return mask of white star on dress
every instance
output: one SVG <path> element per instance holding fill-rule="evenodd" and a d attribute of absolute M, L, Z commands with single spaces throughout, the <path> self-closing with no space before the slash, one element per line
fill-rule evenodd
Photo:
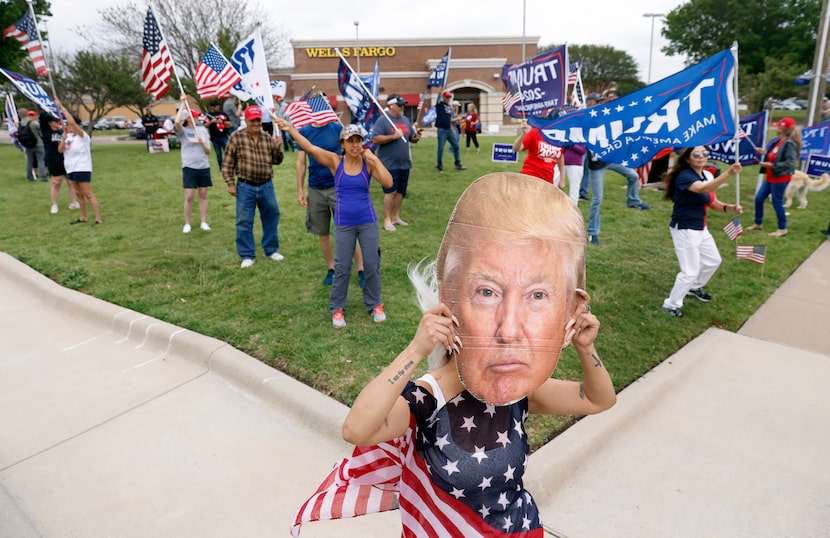
<path fill-rule="evenodd" d="M 440 450 L 443 450 L 443 447 L 449 444 L 448 438 L 448 434 L 445 434 L 445 435 L 437 438 L 435 444 Z"/>
<path fill-rule="evenodd" d="M 531 520 L 530 520 L 525 517 L 523 517 L 522 520 L 522 529 L 530 529 Z"/>
<path fill-rule="evenodd" d="M 514 480 L 514 473 L 516 469 L 510 465 L 508 465 L 507 470 L 504 474 L 505 478 L 505 482 L 509 481 Z"/>
<path fill-rule="evenodd" d="M 479 465 L 483 459 L 487 459 L 488 457 L 485 452 L 485 447 L 482 447 L 474 446 L 475 450 L 475 453 L 470 456 L 478 460 Z"/>
<path fill-rule="evenodd" d="M 464 422 L 461 426 L 461 428 L 463 428 L 467 429 L 468 433 L 474 428 L 476 428 L 475 422 L 474 421 L 474 417 L 464 417 Z"/>
<path fill-rule="evenodd" d="M 421 404 L 424 403 L 424 398 L 426 395 L 426 393 L 422 391 L 421 387 L 419 387 L 411 393 L 416 398 L 417 402 Z"/>
<path fill-rule="evenodd" d="M 490 509 L 486 505 L 482 505 L 481 509 L 477 510 L 481 514 L 482 518 L 487 518 L 490 514 Z"/>
<path fill-rule="evenodd" d="M 455 472 L 460 472 L 457 465 L 459 461 L 455 460 L 457 461 L 448 461 L 448 463 L 444 466 L 442 468 L 447 471 L 448 476 L 450 476 Z"/>
<path fill-rule="evenodd" d="M 513 525 L 512 520 L 510 517 L 506 517 L 505 520 L 503 527 L 505 530 L 509 530 L 512 526 Z"/>
<path fill-rule="evenodd" d="M 496 411 L 495 406 L 491 404 L 487 404 L 484 412 L 488 414 L 492 417 L 495 415 Z"/>
<path fill-rule="evenodd" d="M 466 400 L 460 392 L 457 396 L 452 399 L 451 399 L 449 403 L 451 403 L 457 406 L 463 401 Z"/>
<path fill-rule="evenodd" d="M 454 487 L 453 486 L 453 491 L 452 489 L 451 493 L 457 500 L 465 496 L 464 495 L 463 490 L 460 490 Z"/>
<path fill-rule="evenodd" d="M 492 479 L 494 477 L 485 477 L 481 480 L 483 481 L 477 486 L 481 488 L 482 492 L 483 491 L 488 488 L 491 487 Z"/>
<path fill-rule="evenodd" d="M 501 492 L 498 499 L 497 504 L 501 505 L 503 510 L 504 509 L 509 505 L 509 503 L 506 496 L 506 492 Z"/>
<path fill-rule="evenodd" d="M 504 448 L 506 445 L 512 443 L 509 439 L 509 435 L 507 431 L 503 431 L 505 432 L 497 432 L 498 436 L 496 442 L 502 444 Z"/>
<path fill-rule="evenodd" d="M 514 430 L 518 433 L 520 438 L 524 436 L 524 432 L 522 426 L 522 424 L 518 421 L 514 419 Z"/>

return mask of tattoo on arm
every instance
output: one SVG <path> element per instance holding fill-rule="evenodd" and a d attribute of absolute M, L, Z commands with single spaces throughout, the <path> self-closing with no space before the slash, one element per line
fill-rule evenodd
<path fill-rule="evenodd" d="M 602 367 L 603 365 L 601 361 L 598 357 L 596 353 L 592 353 L 592 356 L 595 361 L 595 367 Z"/>
<path fill-rule="evenodd" d="M 579 397 L 581 400 L 585 400 L 584 385 L 581 381 L 579 384 Z"/>
<path fill-rule="evenodd" d="M 414 361 L 410 361 L 404 365 L 402 369 L 398 370 L 393 377 L 388 380 L 389 384 L 392 385 L 400 379 L 404 377 L 411 368 L 415 366 Z"/>

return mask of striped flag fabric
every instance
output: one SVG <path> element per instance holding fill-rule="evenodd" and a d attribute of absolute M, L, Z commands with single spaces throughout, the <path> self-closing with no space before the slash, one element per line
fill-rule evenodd
<path fill-rule="evenodd" d="M 285 112 L 289 120 L 295 128 L 299 129 L 312 123 L 323 125 L 340 120 L 331 108 L 325 97 L 321 96 L 316 96 L 305 100 L 294 101 L 286 105 Z"/>
<path fill-rule="evenodd" d="M 744 232 L 739 217 L 735 217 L 735 218 L 724 226 L 723 230 L 731 240 L 733 241 Z"/>
<path fill-rule="evenodd" d="M 143 38 L 143 48 L 141 58 L 141 73 L 142 83 L 145 93 L 152 95 L 157 101 L 169 91 L 169 82 L 172 78 L 173 62 L 169 49 L 163 37 L 152 8 L 149 7 L 145 18 Z"/>
<path fill-rule="evenodd" d="M 567 84 L 572 85 L 576 84 L 579 79 L 580 72 L 581 68 L 581 61 L 578 61 L 572 64 L 569 64 L 569 68 Z"/>
<path fill-rule="evenodd" d="M 211 45 L 197 66 L 194 78 L 197 86 L 197 92 L 202 99 L 227 95 L 235 84 L 241 81 L 241 77 L 215 45 Z"/>
<path fill-rule="evenodd" d="M 505 112 L 509 113 L 515 104 L 521 101 L 522 97 L 518 84 L 514 83 L 502 99 L 502 102 Z"/>
<path fill-rule="evenodd" d="M 44 77 L 49 75 L 45 60 L 35 21 L 32 15 L 31 10 L 27 10 L 21 19 L 4 30 L 3 36 L 16 39 L 22 43 L 22 48 L 27 51 L 38 75 Z"/>
<path fill-rule="evenodd" d="M 745 260 L 760 264 L 765 264 L 765 256 L 766 246 L 737 246 L 737 259 L 741 260 Z"/>
<path fill-rule="evenodd" d="M 23 147 L 18 140 L 17 135 L 19 119 L 16 107 L 11 95 L 7 93 L 5 103 L 5 111 L 8 122 L 8 132 L 15 146 L 21 151 L 25 151 Z"/>

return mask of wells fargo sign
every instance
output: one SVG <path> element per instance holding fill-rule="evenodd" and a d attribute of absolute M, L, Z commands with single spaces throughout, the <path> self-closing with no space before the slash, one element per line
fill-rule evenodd
<path fill-rule="evenodd" d="M 359 52 L 359 57 L 390 57 L 395 56 L 396 52 L 395 47 L 347 47 L 339 49 L 344 57 L 357 57 Z M 316 48 L 309 48 L 305 49 L 309 58 L 334 58 L 338 57 L 335 48 L 318 47 Z"/>

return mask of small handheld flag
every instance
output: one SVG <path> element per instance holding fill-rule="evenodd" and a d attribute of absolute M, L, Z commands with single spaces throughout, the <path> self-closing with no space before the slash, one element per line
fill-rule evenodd
<path fill-rule="evenodd" d="M 735 218 L 724 226 L 723 230 L 731 240 L 733 241 L 744 232 L 739 217 L 735 217 Z"/>
<path fill-rule="evenodd" d="M 765 254 L 766 246 L 737 246 L 737 259 L 741 260 L 741 259 L 764 265 L 765 259 Z"/>

